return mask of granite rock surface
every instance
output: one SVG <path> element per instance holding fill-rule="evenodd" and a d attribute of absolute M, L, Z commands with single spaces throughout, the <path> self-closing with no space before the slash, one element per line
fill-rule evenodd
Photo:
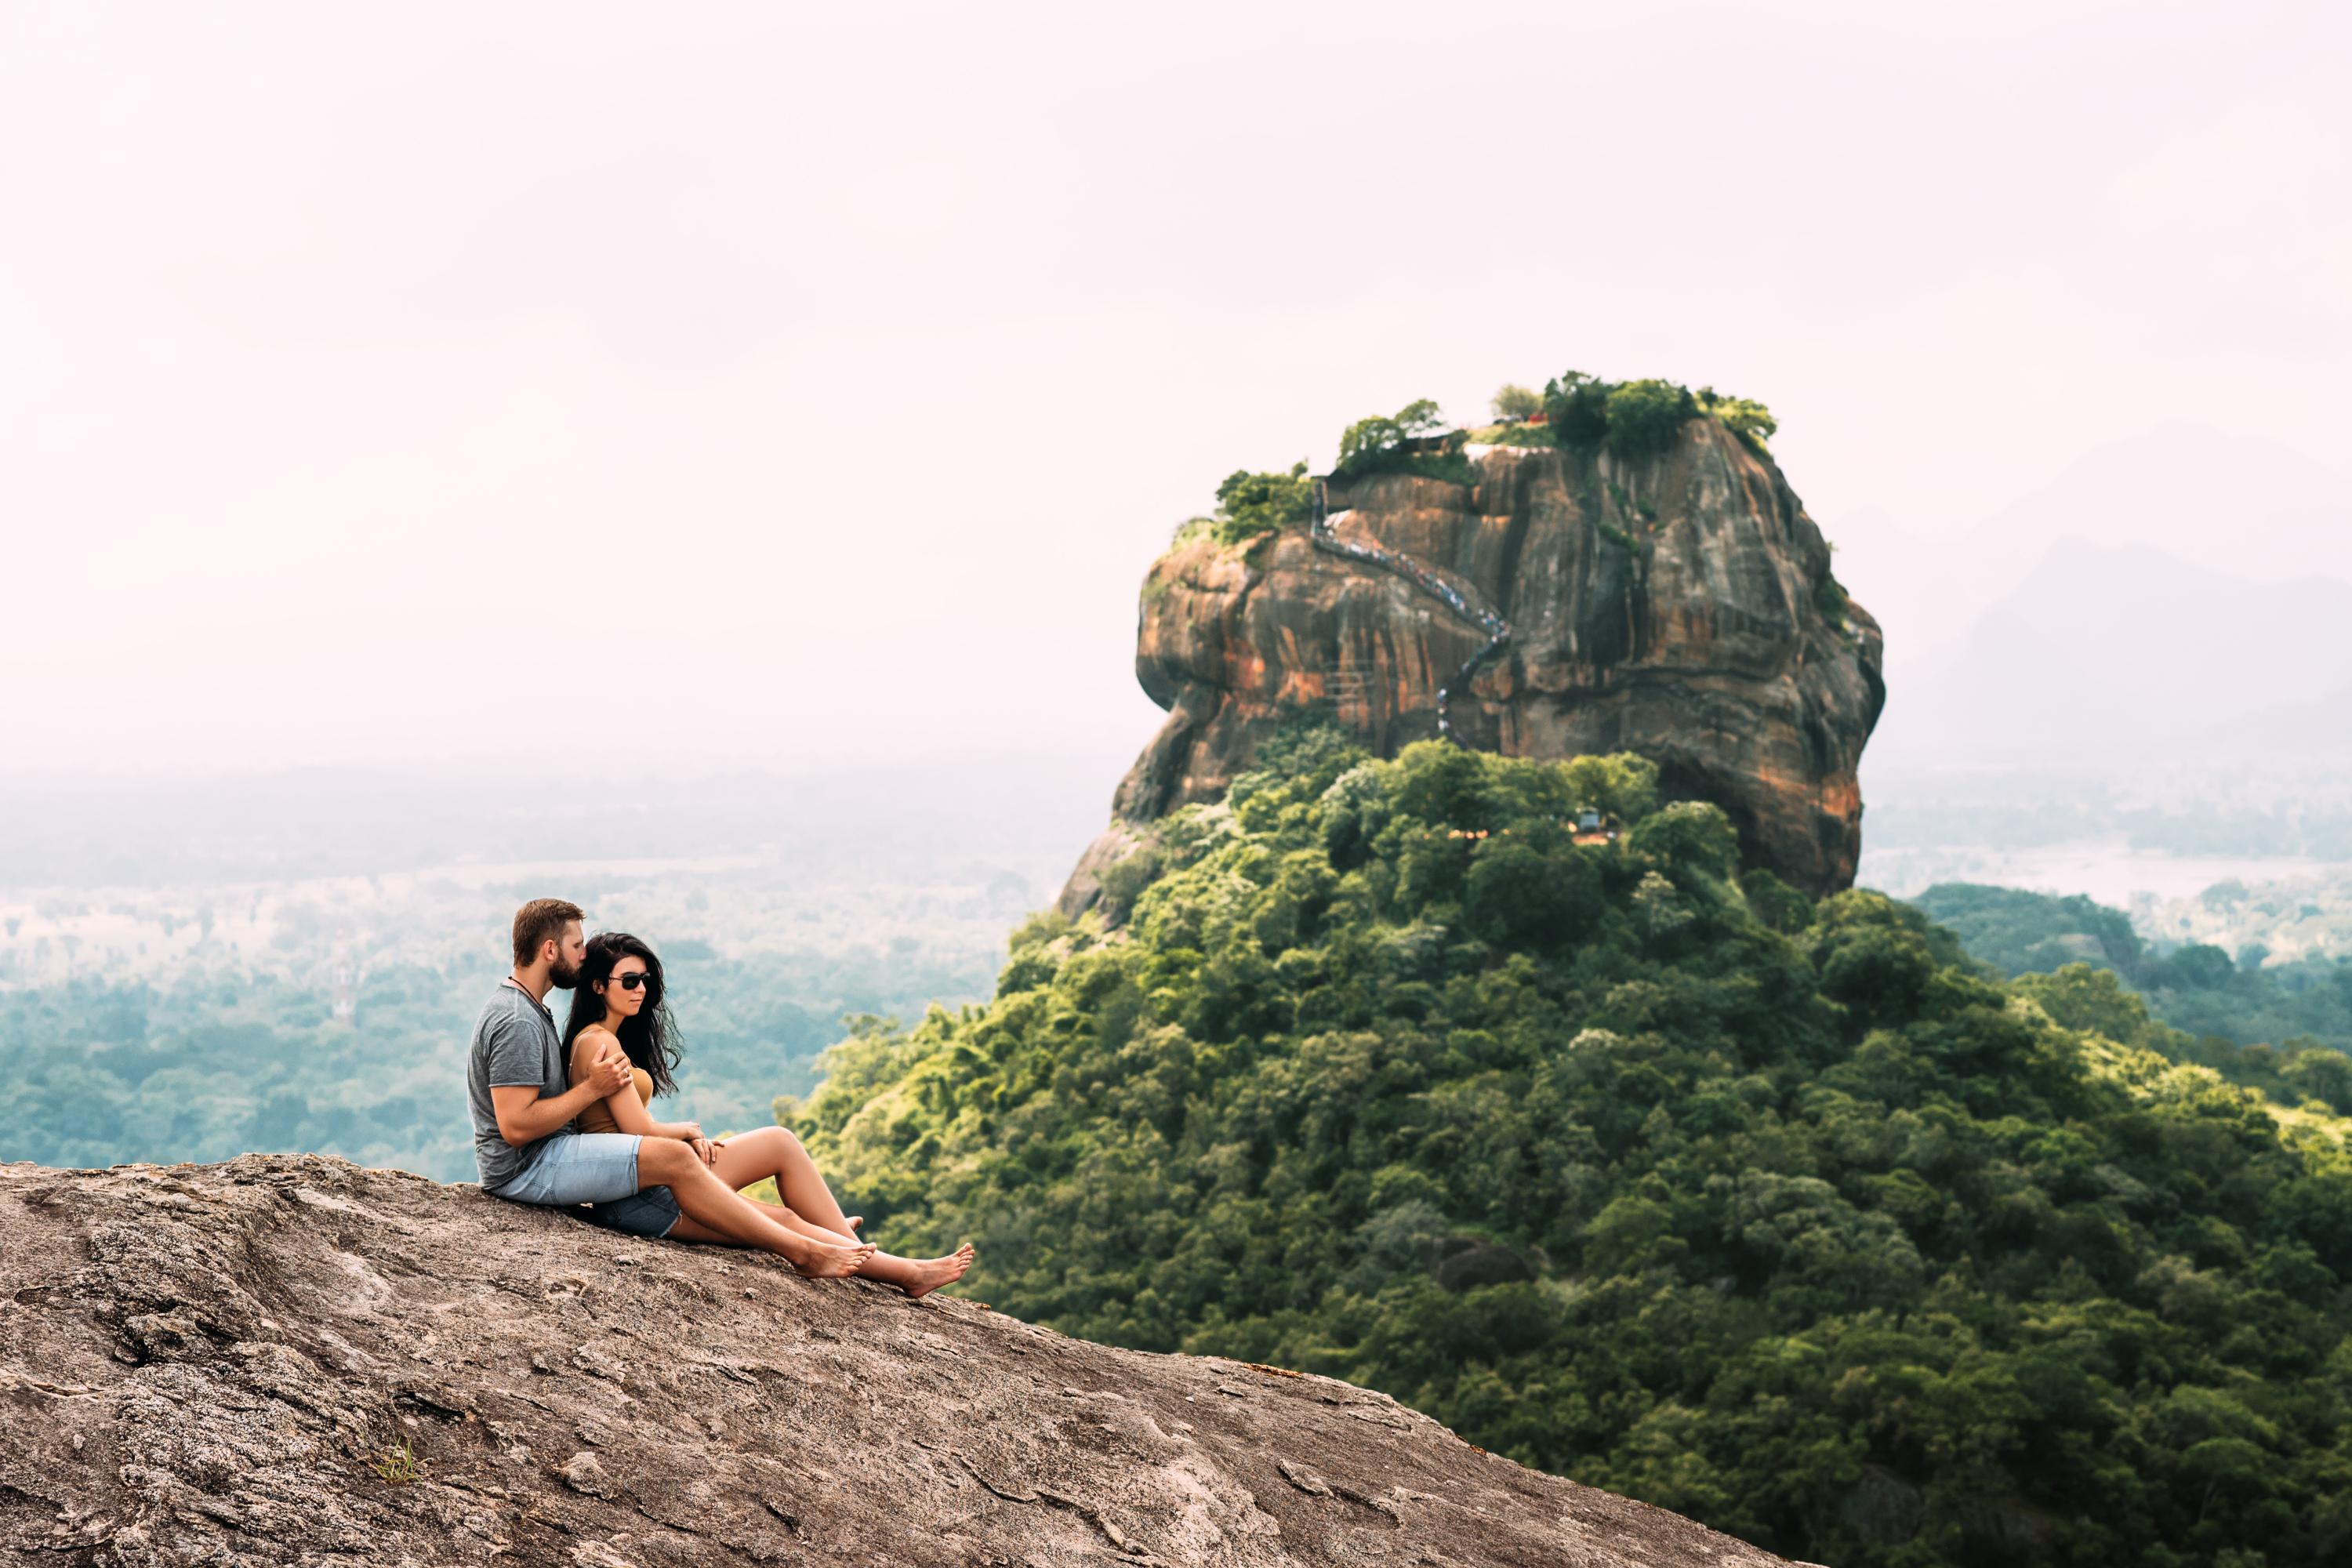
<path fill-rule="evenodd" d="M 1598 1568 L 1759 1568 L 1780 1560 L 1668 1512 L 1518 1467 L 1377 1393 L 1229 1361 L 1107 1349 L 940 1295 L 918 1302 L 866 1281 L 808 1281 L 764 1255 L 622 1236 L 456 1186 L 320 1156 L 248 1155 L 218 1164 L 79 1171 L 0 1165 L 0 1563 L 121 1568 L 804 1563 L 1034 1564 L 1517 1564 Z"/>

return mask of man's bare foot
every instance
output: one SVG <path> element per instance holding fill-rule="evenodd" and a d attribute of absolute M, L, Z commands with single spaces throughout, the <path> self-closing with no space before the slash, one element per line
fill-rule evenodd
<path fill-rule="evenodd" d="M 910 1299 L 919 1299 L 934 1289 L 960 1279 L 976 1260 L 976 1252 L 968 1241 L 950 1255 L 916 1263 L 910 1279 L 901 1286 Z"/>
<path fill-rule="evenodd" d="M 810 1240 L 803 1255 L 788 1259 L 799 1272 L 810 1278 L 842 1278 L 855 1273 L 877 1251 L 874 1244 L 841 1246 Z"/>

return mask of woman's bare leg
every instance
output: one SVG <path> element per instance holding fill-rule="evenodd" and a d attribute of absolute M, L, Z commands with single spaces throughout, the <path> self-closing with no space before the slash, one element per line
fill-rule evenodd
<path fill-rule="evenodd" d="M 773 1125 L 730 1139 L 719 1153 L 719 1162 L 739 1150 L 759 1172 L 740 1185 L 772 1174 L 784 1205 L 827 1230 L 845 1236 L 852 1234 L 847 1219 L 800 1140 L 787 1129 Z"/>
<path fill-rule="evenodd" d="M 709 1239 L 721 1239 L 778 1254 L 812 1277 L 833 1277 L 854 1272 L 871 1253 L 870 1244 L 845 1242 L 840 1237 L 810 1237 L 779 1223 L 767 1205 L 754 1205 L 726 1186 L 688 1145 L 677 1140 L 646 1138 L 639 1146 L 638 1178 L 646 1185 L 667 1185 L 680 1206 L 681 1218 L 672 1228 L 673 1236 L 688 1225 Z"/>
<path fill-rule="evenodd" d="M 870 1245 L 860 1241 L 856 1236 L 829 1231 L 812 1224 L 789 1208 L 752 1198 L 739 1191 L 730 1194 L 747 1213 L 751 1221 L 780 1226 L 814 1241 L 835 1247 L 863 1247 Z M 694 1222 L 683 1215 L 669 1235 L 677 1238 L 699 1241 L 736 1242 L 736 1236 Z"/>
<path fill-rule="evenodd" d="M 897 1286 L 915 1300 L 963 1276 L 977 1256 L 968 1242 L 950 1254 L 939 1258 L 914 1260 L 876 1250 L 867 1253 L 854 1272 L 861 1277 Z M 789 1209 L 746 1198 L 743 1203 L 771 1218 L 770 1222 L 793 1231 L 812 1240 L 836 1247 L 844 1244 L 845 1238 L 812 1224 Z M 667 1234 L 668 1239 L 740 1246 L 749 1244 L 682 1215 Z"/>
<path fill-rule="evenodd" d="M 771 1126 L 730 1139 L 718 1151 L 710 1168 L 723 1184 L 739 1189 L 772 1175 L 786 1201 L 782 1208 L 746 1198 L 742 1202 L 810 1238 L 832 1245 L 859 1245 L 845 1217 L 798 1139 L 783 1128 Z M 860 1276 L 897 1286 L 915 1299 L 961 1278 L 971 1266 L 976 1255 L 969 1243 L 939 1258 L 916 1260 L 876 1250 L 856 1270 Z M 824 1206 L 814 1213 L 802 1202 L 812 1198 Z"/>
<path fill-rule="evenodd" d="M 742 1237 L 776 1226 L 828 1247 L 870 1247 L 855 1235 L 829 1231 L 810 1223 L 789 1208 L 752 1198 L 732 1187 L 731 1179 L 735 1172 L 721 1173 L 719 1164 L 705 1168 L 730 1201 L 724 1205 L 734 1215 L 722 1229 L 719 1215 L 705 1214 L 699 1221 L 684 1212 L 668 1235 L 677 1239 L 740 1245 L 758 1245 Z M 726 1150 L 719 1152 L 723 1161 Z"/>

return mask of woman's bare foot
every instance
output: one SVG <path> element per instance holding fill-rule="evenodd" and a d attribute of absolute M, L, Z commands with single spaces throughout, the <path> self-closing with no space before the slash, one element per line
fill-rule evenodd
<path fill-rule="evenodd" d="M 848 1228 L 855 1233 L 862 1224 L 862 1216 L 845 1216 L 845 1223 Z"/>
<path fill-rule="evenodd" d="M 810 1240 L 805 1243 L 806 1252 L 788 1259 L 800 1273 L 810 1278 L 842 1278 L 855 1273 L 877 1250 L 873 1244 L 845 1246 Z"/>
<path fill-rule="evenodd" d="M 976 1260 L 976 1252 L 968 1241 L 952 1253 L 944 1257 L 915 1262 L 910 1278 L 900 1285 L 909 1298 L 918 1299 L 940 1287 L 960 1279 Z"/>

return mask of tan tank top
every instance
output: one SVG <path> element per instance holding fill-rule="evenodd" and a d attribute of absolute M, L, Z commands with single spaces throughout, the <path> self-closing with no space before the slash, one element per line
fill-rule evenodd
<path fill-rule="evenodd" d="M 575 1127 L 580 1133 L 618 1133 L 622 1131 L 613 1114 L 607 1100 L 600 1099 L 592 1102 L 575 1119 Z M 644 1069 L 632 1068 L 637 1095 L 641 1101 L 648 1105 L 654 1094 L 651 1075 Z"/>

